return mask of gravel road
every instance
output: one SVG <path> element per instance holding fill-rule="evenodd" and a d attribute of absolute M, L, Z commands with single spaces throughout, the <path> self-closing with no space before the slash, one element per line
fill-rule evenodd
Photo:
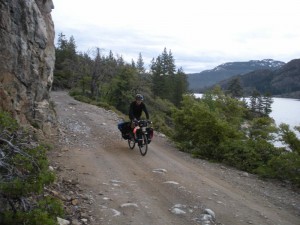
<path fill-rule="evenodd" d="M 213 224 L 236 225 L 252 224 L 259 225 L 295 225 L 300 224 L 300 198 L 299 189 L 292 189 L 288 183 L 261 180 L 256 176 L 219 164 L 192 158 L 188 154 L 178 151 L 166 138 L 155 133 L 146 156 L 141 156 L 136 146 L 132 151 L 122 138 L 117 128 L 119 118 L 114 112 L 76 101 L 65 92 L 52 92 L 51 96 L 54 103 L 58 119 L 59 131 L 55 144 L 56 148 L 50 155 L 51 164 L 58 174 L 58 179 L 51 192 L 60 197 L 68 205 L 66 219 L 72 224 L 89 224 L 98 225 L 102 224 L 123 225 L 162 225 Z"/>

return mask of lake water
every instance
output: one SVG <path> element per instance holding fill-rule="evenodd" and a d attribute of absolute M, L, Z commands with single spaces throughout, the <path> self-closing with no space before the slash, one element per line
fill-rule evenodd
<path fill-rule="evenodd" d="M 280 98 L 272 98 L 274 99 L 274 103 L 272 105 L 272 112 L 270 113 L 270 117 L 274 118 L 275 121 L 278 126 L 280 123 L 284 123 L 289 124 L 292 129 L 295 126 L 300 126 L 300 100 L 296 99 Z"/>
<path fill-rule="evenodd" d="M 272 111 L 270 115 L 275 121 L 277 126 L 278 124 L 284 123 L 289 124 L 291 129 L 292 128 L 296 126 L 300 126 L 300 100 L 296 99 L 284 98 L 273 98 L 274 101 L 272 105 Z M 201 98 L 203 94 L 194 94 L 197 98 Z M 298 132 L 297 133 L 298 137 L 300 136 Z"/>

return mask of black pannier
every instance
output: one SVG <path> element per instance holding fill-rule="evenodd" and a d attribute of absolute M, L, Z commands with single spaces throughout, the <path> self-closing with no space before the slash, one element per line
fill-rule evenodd
<path fill-rule="evenodd" d="M 118 128 L 121 132 L 123 138 L 126 140 L 130 138 L 131 124 L 131 122 L 123 122 L 118 124 Z"/>

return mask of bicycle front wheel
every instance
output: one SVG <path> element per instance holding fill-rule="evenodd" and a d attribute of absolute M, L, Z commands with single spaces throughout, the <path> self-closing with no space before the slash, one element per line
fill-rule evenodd
<path fill-rule="evenodd" d="M 135 147 L 135 142 L 134 138 L 129 138 L 128 141 L 129 148 L 132 149 Z"/>
<path fill-rule="evenodd" d="M 146 155 L 148 148 L 148 140 L 146 134 L 142 134 L 142 139 L 139 140 L 138 143 L 141 155 L 144 156 Z"/>

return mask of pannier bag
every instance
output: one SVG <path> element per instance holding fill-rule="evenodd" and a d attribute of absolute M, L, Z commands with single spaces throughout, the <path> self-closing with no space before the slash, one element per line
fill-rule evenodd
<path fill-rule="evenodd" d="M 148 145 L 150 143 L 153 138 L 154 134 L 153 128 L 149 127 L 151 128 L 148 128 L 146 129 L 147 133 Z"/>
<path fill-rule="evenodd" d="M 129 135 L 131 128 L 131 122 L 123 122 L 118 124 L 118 128 L 121 132 L 123 138 L 126 140 L 130 138 L 130 133 Z"/>

